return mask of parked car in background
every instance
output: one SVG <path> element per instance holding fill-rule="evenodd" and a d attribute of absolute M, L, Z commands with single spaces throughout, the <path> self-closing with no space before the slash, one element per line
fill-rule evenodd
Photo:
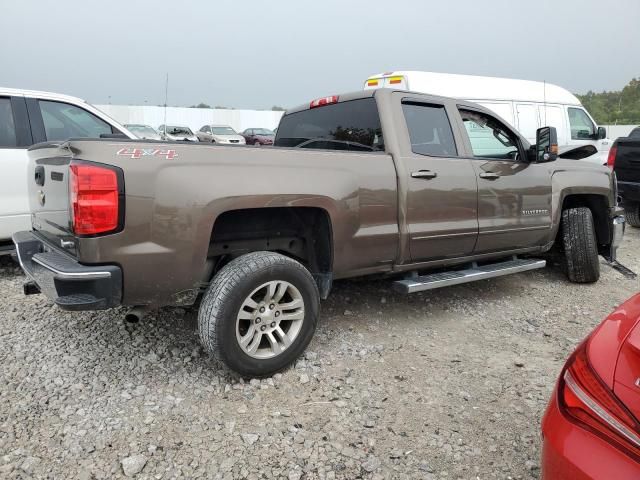
<path fill-rule="evenodd" d="M 533 147 L 519 133 L 485 107 L 460 100 L 385 89 L 358 92 L 316 100 L 288 111 L 281 120 L 274 148 L 225 148 L 176 142 L 157 152 L 157 143 L 72 140 L 65 150 L 55 146 L 32 150 L 28 178 L 34 229 L 14 235 L 22 266 L 30 281 L 24 292 L 35 293 L 41 290 L 65 310 L 93 310 L 125 305 L 136 307 L 128 314 L 135 319 L 150 307 L 199 305 L 199 331 L 203 346 L 234 370 L 248 377 L 269 375 L 289 365 L 303 352 L 315 332 L 321 298 L 328 297 L 334 279 L 387 274 L 390 288 L 411 293 L 545 267 L 545 259 L 537 258 L 559 243 L 568 280 L 579 283 L 597 282 L 600 274 L 599 254 L 613 262 L 623 234 L 622 211 L 616 204 L 613 173 L 607 167 L 557 157 L 554 127 L 540 128 Z M 71 177 L 68 190 L 51 181 L 40 187 L 31 180 L 39 167 L 46 176 Z M 493 143 L 476 144 L 467 134 L 466 121 L 489 131 Z M 103 186 L 97 199 L 92 187 L 97 180 Z M 131 163 L 131 155 L 150 151 Z"/>
<path fill-rule="evenodd" d="M 628 137 L 631 138 L 637 139 L 640 138 L 640 127 L 635 127 L 630 133 Z"/>
<path fill-rule="evenodd" d="M 188 126 L 165 125 L 163 124 L 158 127 L 158 131 L 162 140 L 169 141 L 182 141 L 197 142 L 199 141 L 197 137 Z"/>
<path fill-rule="evenodd" d="M 223 125 L 204 125 L 196 134 L 200 142 L 205 142 L 225 144 L 240 144 L 244 145 L 246 142 L 244 137 L 236 132 L 234 129 L 229 126 Z"/>
<path fill-rule="evenodd" d="M 245 130 L 240 134 L 245 138 L 247 145 L 273 145 L 275 137 L 275 133 L 269 129 L 261 128 L 249 128 Z"/>
<path fill-rule="evenodd" d="M 134 134 L 105 114 L 83 100 L 70 96 L 53 93 L 16 89 L 0 88 L 0 254 L 12 252 L 14 248 L 11 237 L 14 232 L 27 228 L 31 226 L 29 203 L 26 179 L 28 162 L 27 148 L 36 143 L 50 141 L 62 141 L 72 138 L 99 138 L 105 136 L 119 135 L 126 138 L 135 138 Z M 43 177 L 39 181 L 51 180 Z M 29 179 L 34 177 L 31 171 Z"/>
<path fill-rule="evenodd" d="M 635 480 L 640 479 L 640 356 L 640 293 L 619 307 L 602 322 L 577 348 L 564 365 L 542 421 L 542 479 L 547 480 Z"/>
<path fill-rule="evenodd" d="M 599 152 L 583 160 L 606 165 L 608 151 L 612 142 L 606 136 L 606 129 L 598 126 L 576 96 L 562 87 L 549 83 L 515 79 L 415 71 L 396 71 L 383 73 L 371 76 L 364 82 L 364 89 L 389 88 L 414 91 L 468 100 L 482 105 L 496 113 L 520 131 L 530 143 L 535 142 L 536 129 L 542 126 L 552 126 L 557 129 L 559 152 L 587 144 L 594 145 Z"/>
<path fill-rule="evenodd" d="M 608 159 L 608 166 L 614 170 L 617 179 L 618 193 L 624 210 L 627 223 L 633 227 L 640 228 L 640 129 L 633 129 L 639 132 L 634 138 L 634 131 L 627 137 L 619 137 L 613 144 L 609 152 Z"/>
<path fill-rule="evenodd" d="M 141 124 L 124 124 L 127 129 L 135 134 L 137 138 L 143 139 L 156 140 L 161 140 L 160 134 L 152 127 L 147 125 Z"/>

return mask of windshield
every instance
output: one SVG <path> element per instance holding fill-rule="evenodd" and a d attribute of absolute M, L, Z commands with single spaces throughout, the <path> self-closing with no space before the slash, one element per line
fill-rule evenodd
<path fill-rule="evenodd" d="M 217 127 L 213 126 L 215 127 L 211 127 L 212 131 L 213 134 L 218 135 L 237 135 L 237 133 L 230 127 Z"/>
<path fill-rule="evenodd" d="M 269 136 L 275 136 L 275 133 L 272 131 L 267 129 L 261 128 L 255 128 L 257 129 L 253 129 L 254 133 L 254 135 Z"/>
<path fill-rule="evenodd" d="M 306 148 L 316 148 L 336 150 L 367 151 L 384 151 L 384 145 L 381 126 L 377 107 L 375 99 L 371 97 L 338 103 L 292 113 L 283 117 L 278 128 L 278 134 L 275 142 L 275 146 Z"/>
<path fill-rule="evenodd" d="M 192 131 L 187 127 L 181 126 L 167 126 L 166 129 L 166 133 L 170 134 L 171 135 L 193 135 Z"/>

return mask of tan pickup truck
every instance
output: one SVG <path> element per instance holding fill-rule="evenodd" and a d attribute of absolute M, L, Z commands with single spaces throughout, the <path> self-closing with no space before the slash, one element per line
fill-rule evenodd
<path fill-rule="evenodd" d="M 599 276 L 599 254 L 613 261 L 625 224 L 616 203 L 615 180 L 610 169 L 577 159 L 590 153 L 585 148 L 563 154 L 573 159 L 556 158 L 553 128 L 540 128 L 533 147 L 513 128 L 485 108 L 469 102 L 402 91 L 383 89 L 323 98 L 287 112 L 279 125 L 274 147 L 264 148 L 126 140 L 76 140 L 32 146 L 29 179 L 33 229 L 13 236 L 26 276 L 25 293 L 44 293 L 66 310 L 88 310 L 130 305 L 133 319 L 150 307 L 199 305 L 199 329 L 203 345 L 232 369 L 246 376 L 268 375 L 287 366 L 306 348 L 316 329 L 321 299 L 329 294 L 333 279 L 387 273 L 390 287 L 408 293 L 544 267 L 543 255 L 555 246 L 564 257 L 569 281 L 596 282 Z"/>

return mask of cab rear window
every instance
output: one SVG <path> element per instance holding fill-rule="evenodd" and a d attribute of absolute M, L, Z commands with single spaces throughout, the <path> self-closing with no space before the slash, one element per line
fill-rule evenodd
<path fill-rule="evenodd" d="M 280 122 L 274 144 L 276 146 L 366 152 L 384 151 L 384 144 L 379 115 L 375 98 L 366 98 L 331 104 L 297 112 L 284 116 Z"/>

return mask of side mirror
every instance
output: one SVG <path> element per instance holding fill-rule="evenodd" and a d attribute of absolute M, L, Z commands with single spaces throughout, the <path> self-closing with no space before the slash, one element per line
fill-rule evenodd
<path fill-rule="evenodd" d="M 556 160 L 558 153 L 557 132 L 554 127 L 544 127 L 537 129 L 536 133 L 535 158 L 536 163 L 542 163 Z"/>
<path fill-rule="evenodd" d="M 606 128 L 604 127 L 598 127 L 597 132 L 597 138 L 598 140 L 605 139 L 607 136 Z"/>

